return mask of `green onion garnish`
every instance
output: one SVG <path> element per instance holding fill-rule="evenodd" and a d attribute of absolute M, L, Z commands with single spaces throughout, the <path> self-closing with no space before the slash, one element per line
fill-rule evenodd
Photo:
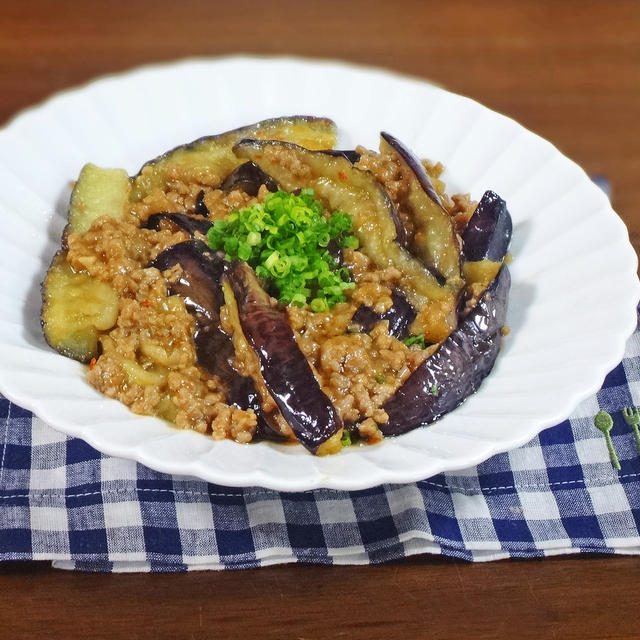
<path fill-rule="evenodd" d="M 231 213 L 227 219 L 215 221 L 208 233 L 208 243 L 211 248 L 224 251 L 226 260 L 243 260 L 252 266 L 259 277 L 265 279 L 276 291 L 280 302 L 300 306 L 308 304 L 313 312 L 327 311 L 337 303 L 346 301 L 345 291 L 355 288 L 348 270 L 341 267 L 328 250 L 330 243 L 335 242 L 336 247 L 358 248 L 358 239 L 351 233 L 352 217 L 341 211 L 335 211 L 327 219 L 323 214 L 322 205 L 316 200 L 312 189 L 304 189 L 297 195 L 281 191 L 268 194 L 264 201 Z"/>
<path fill-rule="evenodd" d="M 421 349 L 425 349 L 427 345 L 425 339 L 424 334 L 417 335 L 411 336 L 403 340 L 404 344 L 408 346 L 415 344 L 419 345 Z"/>

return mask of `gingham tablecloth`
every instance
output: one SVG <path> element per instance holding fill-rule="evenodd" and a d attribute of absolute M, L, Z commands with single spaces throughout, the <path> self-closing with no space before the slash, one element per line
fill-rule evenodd
<path fill-rule="evenodd" d="M 261 488 L 227 488 L 188 478 L 157 473 L 134 462 L 102 455 L 80 440 L 64 437 L 27 411 L 0 397 L 0 560 L 52 560 L 57 567 L 102 571 L 181 571 L 195 569 L 248 568 L 282 563 L 353 564 L 379 563 L 422 553 L 442 554 L 477 561 L 583 552 L 639 554 L 640 550 L 640 457 L 632 432 L 619 413 L 623 407 L 640 402 L 640 331 L 628 341 L 624 361 L 608 375 L 600 392 L 582 403 L 565 422 L 546 430 L 527 445 L 460 472 L 442 474 L 413 484 L 381 486 L 356 492 L 320 490 L 297 493 L 281 493 Z M 592 424 L 598 409 L 606 409 L 614 416 L 613 441 L 623 467 L 618 472 L 612 467 L 603 435 Z"/>

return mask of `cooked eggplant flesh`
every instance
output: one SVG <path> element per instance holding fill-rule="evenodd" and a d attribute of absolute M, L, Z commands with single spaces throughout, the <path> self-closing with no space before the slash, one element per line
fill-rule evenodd
<path fill-rule="evenodd" d="M 124 216 L 131 189 L 130 179 L 123 169 L 104 169 L 92 164 L 86 164 L 82 169 L 72 192 L 68 213 L 68 226 L 65 231 L 65 235 L 72 232 L 81 233 L 87 231 L 93 222 L 102 216 L 106 216 L 119 220 Z"/>
<path fill-rule="evenodd" d="M 64 253 L 58 253 L 54 258 L 42 286 L 43 305 L 41 315 L 41 322 L 45 337 L 49 345 L 62 354 L 75 360 L 85 363 L 98 356 L 98 338 L 101 333 L 110 329 L 116 324 L 119 308 L 119 302 L 116 293 L 109 285 L 82 272 L 74 272 L 67 262 Z"/>

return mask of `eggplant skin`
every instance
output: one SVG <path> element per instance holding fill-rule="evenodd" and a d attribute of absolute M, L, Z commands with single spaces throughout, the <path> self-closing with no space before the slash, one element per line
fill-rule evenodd
<path fill-rule="evenodd" d="M 466 261 L 474 261 L 489 260 L 500 263 L 506 255 L 512 236 L 512 220 L 504 200 L 493 191 L 489 190 L 484 193 L 468 223 L 462 236 L 463 244 L 463 253 Z"/>
<path fill-rule="evenodd" d="M 210 249 L 204 242 L 197 240 L 189 240 L 169 247 L 159 254 L 148 266 L 156 268 L 161 271 L 166 271 L 179 263 L 182 268 L 182 273 L 178 281 L 170 285 L 170 293 L 184 298 L 187 309 L 196 316 L 200 315 L 205 320 L 210 322 L 219 320 L 219 309 L 224 303 L 220 285 L 224 264 L 222 256 Z"/>
<path fill-rule="evenodd" d="M 207 220 L 197 218 L 181 213 L 170 213 L 163 212 L 151 214 L 142 226 L 148 229 L 159 231 L 161 227 L 161 222 L 166 221 L 175 225 L 193 236 L 197 230 L 205 236 L 212 225 L 212 223 Z"/>
<path fill-rule="evenodd" d="M 411 220 L 415 231 L 412 236 L 406 235 L 406 248 L 429 268 L 431 272 L 444 281 L 456 292 L 464 285 L 461 273 L 461 251 L 451 217 L 444 208 L 427 172 L 418 157 L 392 135 L 381 132 L 380 153 L 396 156 L 408 186 L 408 191 L 400 205 Z"/>
<path fill-rule="evenodd" d="M 341 150 L 336 150 L 332 149 L 330 150 L 324 150 L 323 153 L 330 156 L 339 157 L 343 157 L 353 164 L 357 163 L 360 159 L 361 155 L 358 151 L 354 150 L 347 149 Z"/>
<path fill-rule="evenodd" d="M 381 321 L 387 320 L 389 323 L 389 334 L 398 339 L 402 339 L 407 336 L 409 332 L 409 328 L 416 316 L 416 312 L 406 298 L 399 289 L 395 288 L 392 292 L 392 307 L 384 313 L 377 313 L 369 307 L 363 305 L 359 307 L 352 319 L 352 323 L 360 325 L 363 330 L 368 333 Z"/>
<path fill-rule="evenodd" d="M 196 198 L 194 208 L 194 213 L 203 217 L 208 218 L 210 217 L 210 212 L 204 201 L 204 197 L 205 193 L 204 190 L 200 190 Z"/>
<path fill-rule="evenodd" d="M 239 375 L 232 366 L 234 350 L 231 338 L 220 329 L 220 309 L 224 302 L 221 286 L 221 280 L 224 269 L 223 257 L 209 249 L 205 243 L 197 240 L 191 240 L 171 246 L 157 256 L 148 266 L 164 271 L 178 264 L 182 267 L 182 272 L 178 280 L 169 286 L 169 294 L 183 297 L 187 309 L 194 317 L 196 326 L 194 336 L 198 364 L 211 374 L 222 377 L 228 389 L 227 400 L 242 409 L 259 408 L 259 399 L 252 381 Z"/>
<path fill-rule="evenodd" d="M 415 176 L 423 190 L 435 204 L 442 208 L 442 202 L 434 187 L 428 174 L 421 161 L 402 143 L 392 135 L 386 132 L 381 132 L 381 139 L 385 142 L 397 153 L 410 169 Z"/>
<path fill-rule="evenodd" d="M 482 295 L 473 309 L 460 323 L 457 328 L 439 347 L 436 351 L 415 370 L 383 407 L 389 417 L 388 422 L 379 426 L 385 436 L 398 435 L 433 422 L 456 407 L 477 390 L 483 380 L 491 371 L 499 352 L 501 341 L 501 330 L 505 322 L 508 294 L 511 280 L 507 267 L 503 265 L 495 279 Z"/>
<path fill-rule="evenodd" d="M 299 348 L 288 322 L 287 315 L 272 304 L 268 295 L 260 286 L 254 273 L 246 263 L 238 262 L 232 264 L 226 276 L 236 298 L 241 327 L 249 343 L 258 357 L 264 382 L 283 416 L 292 429 L 300 443 L 313 453 L 342 428 L 340 417 L 330 401 L 321 389 L 304 355 Z"/>
<path fill-rule="evenodd" d="M 227 176 L 219 188 L 226 192 L 236 189 L 243 191 L 253 197 L 257 197 L 260 187 L 264 184 L 270 192 L 277 192 L 279 188 L 277 181 L 263 171 L 259 166 L 252 162 L 246 162 L 237 168 Z"/>

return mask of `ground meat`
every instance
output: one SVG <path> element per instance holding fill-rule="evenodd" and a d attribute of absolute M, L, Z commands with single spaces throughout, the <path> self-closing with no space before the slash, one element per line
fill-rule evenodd
<path fill-rule="evenodd" d="M 355 148 L 360 154 L 360 158 L 356 165 L 359 168 L 371 171 L 376 177 L 385 187 L 386 191 L 394 202 L 399 202 L 408 194 L 408 184 L 403 178 L 402 171 L 399 163 L 394 156 L 387 154 L 380 154 L 371 151 L 361 146 Z"/>
<path fill-rule="evenodd" d="M 371 418 L 380 425 L 389 419 L 381 407 L 424 358 L 425 351 L 416 347 L 410 348 L 388 333 L 388 321 L 379 322 L 370 333 L 349 332 L 353 315 L 361 303 L 381 314 L 392 306 L 391 292 L 402 273 L 392 267 L 380 271 L 362 251 L 344 250 L 344 259 L 357 285 L 349 297 L 349 302 L 336 305 L 329 313 L 313 313 L 304 308 L 288 307 L 289 320 L 299 346 L 309 361 L 322 387 L 346 423 L 354 423 L 364 418 Z"/>
<path fill-rule="evenodd" d="M 91 276 L 110 284 L 121 297 L 136 297 L 141 281 L 145 278 L 140 273 L 141 268 L 145 266 L 166 248 L 187 239 L 187 232 L 155 231 L 139 228 L 134 219 L 128 218 L 124 221 L 118 221 L 104 216 L 95 221 L 88 231 L 82 234 L 71 233 L 68 238 L 68 250 L 67 261 L 76 271 L 85 271 Z"/>
<path fill-rule="evenodd" d="M 262 185 L 257 198 L 248 195 L 240 190 L 234 190 L 227 192 L 198 184 L 186 184 L 177 180 L 169 183 L 167 190 L 155 189 L 140 202 L 136 203 L 132 206 L 132 215 L 141 222 L 145 222 L 150 215 L 163 212 L 174 213 L 182 212 L 194 215 L 196 199 L 201 191 L 203 192 L 203 200 L 210 214 L 209 219 L 213 220 L 226 218 L 233 210 L 243 208 L 263 199 L 268 190 Z"/>
<path fill-rule="evenodd" d="M 370 443 L 380 442 L 383 438 L 383 435 L 375 421 L 372 419 L 366 419 L 358 425 L 359 435 Z"/>
<path fill-rule="evenodd" d="M 345 262 L 356 283 L 374 282 L 392 286 L 398 283 L 402 276 L 401 272 L 396 268 L 392 266 L 384 269 L 378 269 L 367 255 L 357 250 L 346 249 L 343 253 Z"/>
<path fill-rule="evenodd" d="M 68 235 L 68 260 L 71 267 L 109 284 L 119 296 L 119 315 L 115 326 L 100 337 L 101 355 L 92 363 L 87 375 L 89 382 L 108 396 L 119 399 L 136 413 L 160 416 L 180 427 L 209 434 L 216 439 L 230 438 L 243 443 L 253 440 L 258 420 L 253 410 L 242 410 L 225 403 L 226 382 L 198 367 L 193 339 L 195 324 L 181 297 L 167 295 L 167 285 L 181 275 L 179 265 L 163 273 L 146 266 L 163 250 L 190 237 L 186 232 L 169 223 L 154 232 L 140 227 L 153 212 L 180 212 L 195 216 L 195 204 L 200 193 L 213 221 L 226 218 L 232 211 L 263 201 L 268 191 L 263 184 L 256 198 L 236 189 L 226 193 L 217 188 L 223 177 L 207 172 L 191 175 L 176 167 L 170 174 L 164 188 L 158 188 L 133 205 L 123 220 L 99 218 L 86 233 Z M 374 443 L 383 438 L 378 426 L 389 419 L 382 406 L 414 370 L 438 347 L 421 349 L 416 345 L 409 347 L 389 334 L 388 321 L 381 321 L 367 334 L 351 323 L 358 306 L 365 305 L 380 314 L 392 308 L 392 290 L 402 282 L 402 273 L 392 266 L 381 270 L 362 251 L 345 249 L 342 256 L 357 286 L 346 293 L 348 299 L 327 312 L 313 313 L 309 309 L 291 306 L 286 309 L 297 342 L 318 381 L 347 426 L 356 424 L 360 437 Z M 271 425 L 284 436 L 294 440 L 290 426 L 284 421 L 262 378 L 260 362 L 243 335 L 232 300 L 221 308 L 221 327 L 234 342 L 234 367 L 239 374 L 252 379 L 262 399 L 261 409 Z M 371 171 L 384 186 L 397 206 L 403 225 L 412 233 L 412 221 L 402 204 L 408 193 L 408 181 L 399 162 L 391 155 L 382 155 L 357 147 L 362 156 L 356 166 Z M 464 228 L 476 205 L 467 195 L 445 196 L 441 164 L 423 163 L 459 233 Z M 286 151 L 275 154 L 273 159 L 301 178 L 311 170 L 294 155 Z M 453 311 L 435 302 L 420 312 L 444 316 Z"/>
<path fill-rule="evenodd" d="M 210 220 L 224 219 L 235 209 L 240 209 L 254 204 L 259 199 L 249 196 L 241 190 L 233 190 L 227 193 L 218 189 L 214 190 L 205 191 L 204 202 L 210 212 Z"/>
<path fill-rule="evenodd" d="M 311 169 L 308 165 L 301 161 L 296 152 L 286 149 L 277 149 L 266 147 L 263 151 L 264 155 L 268 157 L 272 163 L 279 165 L 288 170 L 291 174 L 297 178 L 305 178 L 311 175 Z"/>
<path fill-rule="evenodd" d="M 193 339 L 194 321 L 180 296 L 167 296 L 167 282 L 179 276 L 180 268 L 175 267 L 164 274 L 145 266 L 164 249 L 188 238 L 186 232 L 169 230 L 153 231 L 137 227 L 135 216 L 119 222 L 109 218 L 99 218 L 85 234 L 70 234 L 68 260 L 73 268 L 84 271 L 112 286 L 121 299 L 116 327 L 100 338 L 102 352 L 87 373 L 88 382 L 104 393 L 124 403 L 135 413 L 160 416 L 173 422 L 179 427 L 210 433 L 217 438 L 229 437 L 244 443 L 252 439 L 257 420 L 253 412 L 228 407 L 224 402 L 224 383 L 214 376 L 210 376 L 197 365 Z"/>
<path fill-rule="evenodd" d="M 369 333 L 345 333 L 355 306 L 345 303 L 336 306 L 333 313 L 313 313 L 307 310 L 293 307 L 288 311 L 291 324 L 299 346 L 309 361 L 322 387 L 346 423 L 354 423 L 365 417 L 370 417 L 380 424 L 387 421 L 388 417 L 381 407 L 407 377 L 422 361 L 420 355 L 423 351 L 416 352 L 388 333 L 388 321 L 382 321 Z"/>
<path fill-rule="evenodd" d="M 381 314 L 387 311 L 394 305 L 391 296 L 391 289 L 377 282 L 363 282 L 353 293 L 351 300 L 356 303 L 364 305 L 371 308 L 376 313 Z"/>

